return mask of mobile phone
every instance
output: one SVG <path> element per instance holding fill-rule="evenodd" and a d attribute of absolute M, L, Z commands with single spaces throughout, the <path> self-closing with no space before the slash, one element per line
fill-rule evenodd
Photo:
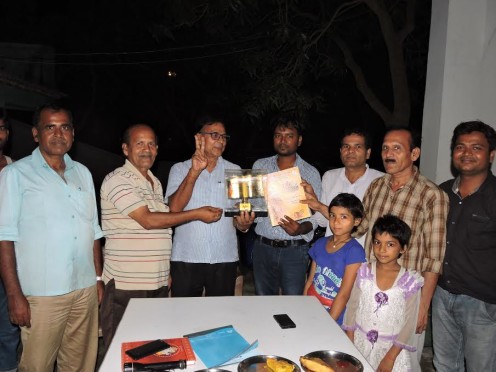
<path fill-rule="evenodd" d="M 168 343 L 160 339 L 147 343 L 131 349 L 124 352 L 132 358 L 132 359 L 137 360 L 153 354 L 159 351 L 164 350 L 170 347 Z"/>
<path fill-rule="evenodd" d="M 287 314 L 277 314 L 273 316 L 275 320 L 276 320 L 280 327 L 284 329 L 289 328 L 294 328 L 297 326 L 296 325 Z"/>

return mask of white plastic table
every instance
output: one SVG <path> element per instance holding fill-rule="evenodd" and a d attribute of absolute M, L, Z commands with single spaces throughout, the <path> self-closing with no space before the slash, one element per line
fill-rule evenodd
<path fill-rule="evenodd" d="M 374 371 L 344 333 L 328 314 L 315 297 L 311 296 L 237 296 L 229 297 L 166 298 L 162 299 L 131 299 L 108 351 L 100 368 L 102 372 L 121 372 L 121 342 L 181 337 L 186 334 L 202 331 L 213 328 L 231 325 L 250 343 L 258 339 L 260 354 L 277 355 L 291 360 L 299 365 L 299 357 L 313 351 L 322 350 L 333 350 L 347 353 L 356 357 L 363 363 L 366 371 Z M 287 313 L 296 324 L 296 328 L 288 329 L 281 329 L 274 319 L 273 314 Z M 188 366 L 185 372 L 206 368 L 198 357 L 196 364 Z M 233 371 L 237 371 L 237 365 L 229 365 L 221 368 Z"/>

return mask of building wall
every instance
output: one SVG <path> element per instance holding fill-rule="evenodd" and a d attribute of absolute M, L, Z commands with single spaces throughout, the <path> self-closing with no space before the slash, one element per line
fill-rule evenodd
<path fill-rule="evenodd" d="M 450 154 L 449 147 L 453 129 L 459 122 L 480 119 L 496 128 L 496 0 L 432 0 L 432 16 L 422 134 L 423 140 L 420 166 L 423 173 L 438 184 L 452 177 L 450 170 Z"/>

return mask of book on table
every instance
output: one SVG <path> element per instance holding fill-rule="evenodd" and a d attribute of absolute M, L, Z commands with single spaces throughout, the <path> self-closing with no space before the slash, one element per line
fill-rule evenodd
<path fill-rule="evenodd" d="M 250 344 L 236 331 L 232 325 L 220 327 L 183 336 L 189 338 L 194 351 L 207 368 L 213 368 L 238 363 L 246 358 L 254 355 L 258 355 L 258 340 Z"/>
<path fill-rule="evenodd" d="M 189 339 L 185 337 L 180 338 L 174 338 L 162 339 L 171 346 L 170 347 L 151 355 L 141 358 L 137 360 L 133 360 L 130 356 L 126 354 L 126 351 L 151 342 L 152 340 L 134 341 L 122 343 L 121 350 L 121 359 L 123 369 L 125 363 L 134 363 L 147 364 L 169 362 L 175 362 L 185 360 L 187 365 L 193 364 L 197 361 Z"/>

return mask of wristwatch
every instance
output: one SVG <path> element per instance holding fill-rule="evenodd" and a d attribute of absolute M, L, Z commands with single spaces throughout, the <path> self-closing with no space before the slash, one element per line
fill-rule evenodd
<path fill-rule="evenodd" d="M 99 281 L 103 281 L 102 277 L 100 276 L 96 276 L 96 281 L 98 282 Z"/>

